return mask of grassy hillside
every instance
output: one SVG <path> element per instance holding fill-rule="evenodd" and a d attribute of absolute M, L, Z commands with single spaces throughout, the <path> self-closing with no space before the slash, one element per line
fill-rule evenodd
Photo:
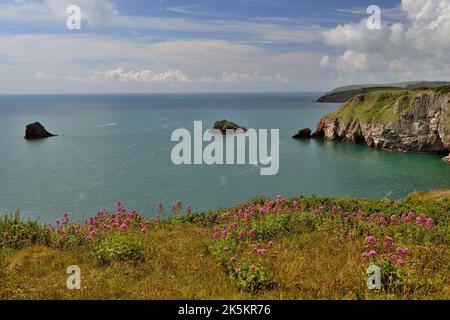
<path fill-rule="evenodd" d="M 347 101 L 357 95 L 366 93 L 384 91 L 388 90 L 392 91 L 399 90 L 422 89 L 434 89 L 443 87 L 450 86 L 450 82 L 435 82 L 419 81 L 417 82 L 404 82 L 384 84 L 377 84 L 355 85 L 341 87 L 334 89 L 325 95 L 319 98 L 317 102 L 339 103 L 343 103 Z"/>
<path fill-rule="evenodd" d="M 427 89 L 421 88 L 406 90 L 389 90 L 377 92 L 373 92 L 356 96 L 355 99 L 348 101 L 342 105 L 335 111 L 324 116 L 327 119 L 333 119 L 340 118 L 349 123 L 356 119 L 368 122 L 386 124 L 398 118 L 403 113 L 413 107 L 414 100 L 425 92 L 432 92 L 437 93 L 450 94 L 450 87 L 438 87 L 440 88 Z M 447 134 L 450 134 L 450 108 L 448 108 L 448 113 L 442 115 L 441 124 Z"/>
<path fill-rule="evenodd" d="M 370 84 L 354 85 L 339 87 L 334 89 L 329 92 L 331 93 L 354 90 L 358 90 L 366 88 L 380 87 L 386 87 L 404 89 L 411 89 L 421 87 L 425 87 L 434 88 L 439 87 L 446 86 L 450 85 L 450 82 L 446 81 L 417 81 L 413 82 L 401 82 L 382 84 Z"/>
<path fill-rule="evenodd" d="M 116 212 L 101 211 L 82 224 L 72 222 L 67 214 L 54 226 L 44 226 L 35 222 L 21 220 L 18 216 L 7 216 L 0 223 L 0 299 L 281 299 L 449 299 L 450 189 L 427 193 L 415 193 L 400 201 L 311 196 L 286 199 L 280 196 L 275 199 L 258 198 L 234 207 L 207 213 L 191 213 L 190 207 L 185 211 L 180 201 L 176 203 L 170 217 L 166 217 L 160 206 L 155 220 L 147 220 L 133 211 L 128 211 L 119 202 Z M 379 265 L 382 273 L 382 290 L 369 291 L 366 286 L 366 269 L 371 264 Z M 81 290 L 68 290 L 66 268 L 70 265 L 79 265 L 82 274 Z"/>
<path fill-rule="evenodd" d="M 341 106 L 335 111 L 325 116 L 325 118 L 334 119 L 338 117 L 350 122 L 353 119 L 357 119 L 369 122 L 383 123 L 387 123 L 393 120 L 401 113 L 411 108 L 414 100 L 420 92 L 416 91 L 408 90 L 392 91 L 388 91 L 374 92 L 358 96 L 357 105 L 353 101 L 349 101 Z"/>

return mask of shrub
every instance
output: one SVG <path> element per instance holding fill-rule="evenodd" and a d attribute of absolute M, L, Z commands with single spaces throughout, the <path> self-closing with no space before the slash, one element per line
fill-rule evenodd
<path fill-rule="evenodd" d="M 118 231 L 96 240 L 93 245 L 93 251 L 97 260 L 101 264 L 108 264 L 114 261 L 128 261 L 133 260 L 135 261 L 143 259 L 143 254 L 144 248 L 142 239 L 140 236 L 130 233 L 125 233 Z"/>
<path fill-rule="evenodd" d="M 240 288 L 246 291 L 252 292 L 256 292 L 260 290 L 266 290 L 271 288 L 274 286 L 275 282 L 271 273 L 267 271 L 267 268 L 260 264 L 251 264 L 250 262 L 244 261 L 238 266 L 233 270 L 231 270 L 230 275 L 231 280 Z"/>
<path fill-rule="evenodd" d="M 44 243 L 45 241 L 45 236 L 44 227 L 36 221 L 23 221 L 20 217 L 18 210 L 15 214 L 5 215 L 0 221 L 0 248 L 4 248 L 19 249 L 29 244 Z"/>

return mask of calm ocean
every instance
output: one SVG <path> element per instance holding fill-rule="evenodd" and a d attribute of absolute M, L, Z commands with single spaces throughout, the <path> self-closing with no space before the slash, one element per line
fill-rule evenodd
<path fill-rule="evenodd" d="M 82 219 L 104 207 L 112 208 L 119 199 L 129 209 L 133 208 L 146 215 L 152 215 L 158 200 L 168 209 L 178 199 L 198 210 L 207 210 L 239 203 L 257 195 L 306 195 L 311 194 L 398 198 L 412 191 L 434 189 L 440 187 L 450 188 L 450 166 L 441 162 L 438 156 L 396 153 L 336 142 L 320 141 L 296 141 L 290 137 L 301 127 L 314 127 L 322 115 L 336 108 L 337 104 L 319 104 L 313 102 L 319 94 L 265 93 L 261 94 L 200 94 L 100 95 L 0 96 L 0 213 L 8 213 L 20 208 L 21 215 L 51 222 L 62 216 L 65 210 L 78 219 Z M 215 166 L 174 166 L 171 161 L 171 149 L 176 144 L 170 141 L 172 130 L 183 127 L 192 130 L 194 120 L 202 120 L 206 128 L 223 117 L 251 128 L 280 129 L 280 170 L 277 176 L 261 176 L 259 168 L 253 165 Z M 27 141 L 23 139 L 25 124 L 39 120 L 51 132 L 60 136 L 40 141 Z"/>

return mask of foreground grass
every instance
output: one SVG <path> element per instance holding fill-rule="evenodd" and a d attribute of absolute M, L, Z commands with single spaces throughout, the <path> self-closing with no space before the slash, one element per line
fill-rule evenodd
<path fill-rule="evenodd" d="M 76 224 L 64 221 L 65 228 L 50 228 L 10 218 L 0 222 L 0 299 L 449 299 L 450 190 L 441 190 L 430 193 L 416 193 L 400 201 L 347 198 L 315 197 L 273 200 L 273 211 L 252 213 L 254 208 L 267 207 L 268 199 L 255 199 L 246 204 L 210 213 L 181 214 L 181 204 L 174 216 L 165 220 L 146 221 L 133 213 L 128 228 L 93 232 L 83 225 L 75 232 Z M 405 258 L 406 263 L 401 265 L 389 261 L 380 253 L 370 260 L 360 258 L 367 249 L 364 244 L 366 237 L 371 236 L 381 239 L 388 235 L 393 237 L 396 246 L 407 247 L 410 252 Z M 383 212 L 388 217 L 394 214 L 400 215 L 412 211 L 418 216 L 420 212 L 433 219 L 433 227 L 418 226 L 415 222 L 383 225 L 372 219 L 370 214 Z M 371 262 L 383 265 L 383 272 L 389 269 L 390 284 L 384 282 L 381 290 L 367 290 L 365 269 Z M 78 265 L 82 271 L 81 290 L 68 290 L 66 286 L 68 265 Z M 340 216 L 359 216 L 353 220 Z"/>

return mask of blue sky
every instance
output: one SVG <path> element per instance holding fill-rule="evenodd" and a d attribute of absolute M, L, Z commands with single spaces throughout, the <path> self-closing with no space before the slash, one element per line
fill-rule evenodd
<path fill-rule="evenodd" d="M 450 5 L 449 0 L 382 0 L 334 1 L 254 0 L 42 0 L 2 0 L 0 6 L 0 93 L 131 92 L 249 91 L 324 91 L 340 85 L 359 83 L 416 80 L 448 80 L 449 64 Z M 82 30 L 66 29 L 67 6 L 71 4 L 79 5 L 82 13 Z M 381 8 L 382 28 L 378 30 L 369 30 L 366 23 L 368 6 L 375 4 Z"/>

